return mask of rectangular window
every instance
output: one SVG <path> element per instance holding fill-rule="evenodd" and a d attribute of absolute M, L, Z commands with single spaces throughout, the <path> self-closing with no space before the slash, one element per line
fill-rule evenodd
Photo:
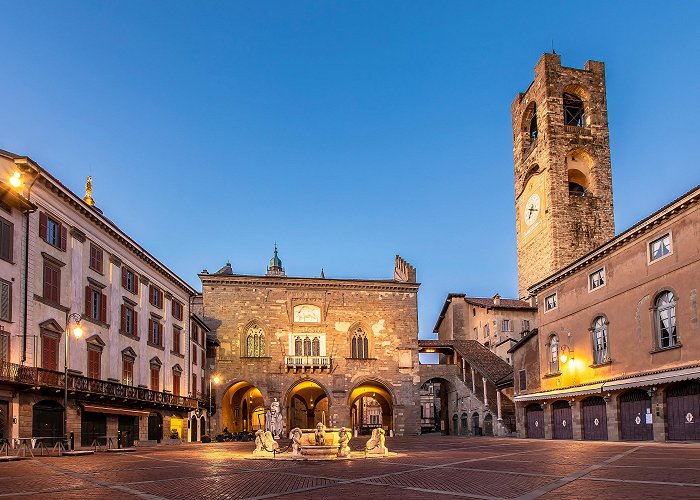
<path fill-rule="evenodd" d="M 199 329 L 197 325 L 193 323 L 192 328 L 192 340 L 197 343 L 198 341 L 199 333 Z"/>
<path fill-rule="evenodd" d="M 521 391 L 526 390 L 527 386 L 526 379 L 526 372 L 524 369 L 519 371 L 519 390 Z"/>
<path fill-rule="evenodd" d="M 606 269 L 602 268 L 589 275 L 589 290 L 594 290 L 603 286 L 604 286 L 606 281 L 605 276 L 605 270 Z"/>
<path fill-rule="evenodd" d="M 671 253 L 672 252 L 671 241 L 671 236 L 669 232 L 663 236 L 653 241 L 649 245 L 649 251 L 650 261 L 654 261 L 659 259 Z"/>
<path fill-rule="evenodd" d="M 529 320 L 523 320 L 522 323 L 522 330 L 525 331 L 529 331 L 530 329 L 530 324 Z"/>
<path fill-rule="evenodd" d="M 10 336 L 9 332 L 4 331 L 0 331 L 0 363 L 10 363 Z"/>
<path fill-rule="evenodd" d="M 132 386 L 134 378 L 133 377 L 133 373 L 134 361 L 132 358 L 124 356 L 122 366 L 122 383 L 125 385 Z"/>
<path fill-rule="evenodd" d="M 206 364 L 206 354 L 204 350 L 202 350 L 201 353 L 201 364 L 202 368 L 205 368 Z"/>
<path fill-rule="evenodd" d="M 88 365 L 87 374 L 88 378 L 99 379 L 101 372 L 101 350 L 88 346 L 87 352 L 88 354 Z"/>
<path fill-rule="evenodd" d="M 201 381 L 201 390 L 200 394 L 206 394 L 206 382 L 204 378 L 202 378 Z"/>
<path fill-rule="evenodd" d="M 91 243 L 90 246 L 90 254 L 89 267 L 99 273 L 103 275 L 103 250 Z"/>
<path fill-rule="evenodd" d="M 60 303 L 60 269 L 47 263 L 44 263 L 43 278 L 43 298 L 54 303 Z"/>
<path fill-rule="evenodd" d="M 66 250 L 67 236 L 67 228 L 59 222 L 43 212 L 40 212 L 40 217 L 39 232 L 42 239 L 51 245 L 64 251 Z"/>
<path fill-rule="evenodd" d="M 159 391 L 159 368 L 155 366 L 151 366 L 150 373 L 150 386 L 151 390 L 155 391 Z"/>
<path fill-rule="evenodd" d="M 172 301 L 172 313 L 173 317 L 181 321 L 183 318 L 183 304 L 178 301 L 174 299 Z"/>
<path fill-rule="evenodd" d="M 157 309 L 162 309 L 163 301 L 163 292 L 158 288 L 150 284 L 149 289 L 149 301 L 153 306 L 159 308 Z"/>
<path fill-rule="evenodd" d="M 556 293 L 546 297 L 545 300 L 544 308 L 545 312 L 552 310 L 557 308 L 557 297 Z"/>
<path fill-rule="evenodd" d="M 197 397 L 197 378 L 196 374 L 193 374 L 192 377 L 192 397 L 195 398 Z"/>
<path fill-rule="evenodd" d="M 86 286 L 85 291 L 85 315 L 94 320 L 106 323 L 107 305 L 106 295 L 96 288 L 90 286 Z"/>
<path fill-rule="evenodd" d="M 177 354 L 181 354 L 181 330 L 178 328 L 173 328 L 173 352 Z"/>
<path fill-rule="evenodd" d="M 136 311 L 132 305 L 128 304 L 122 304 L 121 309 L 121 332 L 127 335 L 138 337 L 138 316 Z"/>
<path fill-rule="evenodd" d="M 0 259 L 12 262 L 13 256 L 13 224 L 3 218 L 0 218 Z"/>
<path fill-rule="evenodd" d="M 56 371 L 58 364 L 58 351 L 59 337 L 51 335 L 42 335 L 42 368 L 49 370 Z"/>
<path fill-rule="evenodd" d="M 153 344 L 157 346 L 163 346 L 162 330 L 162 325 L 157 321 L 153 319 L 149 319 L 149 341 Z"/>
<path fill-rule="evenodd" d="M 178 396 L 180 395 L 180 383 L 181 375 L 178 373 L 174 372 L 173 375 L 173 384 L 172 391 L 173 395 Z"/>
<path fill-rule="evenodd" d="M 0 280 L 0 320 L 10 322 L 12 319 L 12 284 L 9 282 L 4 280 Z"/>
<path fill-rule="evenodd" d="M 510 330 L 510 320 L 506 319 L 504 319 L 502 323 L 502 331 L 505 332 L 509 332 Z"/>
<path fill-rule="evenodd" d="M 197 349 L 193 344 L 192 349 L 192 357 L 193 365 L 197 365 L 197 356 L 198 354 Z"/>
<path fill-rule="evenodd" d="M 138 277 L 134 271 L 124 266 L 122 269 L 122 287 L 134 294 L 138 294 Z"/>

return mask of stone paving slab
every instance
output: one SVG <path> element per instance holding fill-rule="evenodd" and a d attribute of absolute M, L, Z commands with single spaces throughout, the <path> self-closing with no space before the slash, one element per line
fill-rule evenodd
<path fill-rule="evenodd" d="M 535 499 L 540 498 L 700 498 L 700 444 L 619 443 L 501 439 L 461 437 L 420 436 L 388 439 L 387 443 L 398 455 L 387 459 L 313 462 L 250 460 L 253 443 L 216 443 L 142 449 L 127 455 L 101 453 L 83 457 L 39 457 L 18 462 L 0 464 L 0 500 L 4 498 L 105 498 L 109 500 L 128 498 L 167 499 L 298 498 L 354 500 L 368 498 L 375 500 L 398 498 L 405 500 L 446 497 Z"/>

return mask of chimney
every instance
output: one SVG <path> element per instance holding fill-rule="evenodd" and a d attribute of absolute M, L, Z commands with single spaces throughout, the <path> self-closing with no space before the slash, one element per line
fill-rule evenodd
<path fill-rule="evenodd" d="M 495 294 L 493 298 L 493 302 L 494 306 L 500 306 L 501 304 L 501 297 L 499 293 Z"/>

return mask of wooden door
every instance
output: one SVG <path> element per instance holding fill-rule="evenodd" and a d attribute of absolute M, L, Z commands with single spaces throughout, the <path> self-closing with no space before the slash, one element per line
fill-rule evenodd
<path fill-rule="evenodd" d="M 647 419 L 652 417 L 646 417 L 651 414 L 651 400 L 646 391 L 640 390 L 634 390 L 620 396 L 620 421 L 621 439 L 629 441 L 641 441 L 653 439 L 653 429 L 651 423 L 647 423 Z"/>
<path fill-rule="evenodd" d="M 102 413 L 87 412 L 83 411 L 81 417 L 81 446 L 90 448 L 95 440 L 102 446 L 106 445 L 107 441 L 106 432 L 106 415 Z"/>
<path fill-rule="evenodd" d="M 586 440 L 608 440 L 606 404 L 602 397 L 595 396 L 585 399 L 582 403 L 583 425 L 583 438 Z"/>
<path fill-rule="evenodd" d="M 559 401 L 553 404 L 553 409 L 552 413 L 553 417 L 553 439 L 573 439 L 572 414 L 572 410 L 568 401 Z"/>
<path fill-rule="evenodd" d="M 0 444 L 11 437 L 11 433 L 9 421 L 9 401 L 0 401 Z"/>
<path fill-rule="evenodd" d="M 700 440 L 700 425 L 697 420 L 700 418 L 700 381 L 691 381 L 668 389 L 667 397 L 668 439 L 685 441 L 696 440 Z"/>
<path fill-rule="evenodd" d="M 129 447 L 133 446 L 134 440 L 139 440 L 139 418 L 134 416 L 120 415 L 118 417 L 118 430 L 121 431 L 121 445 L 124 447 Z"/>
<path fill-rule="evenodd" d="M 545 438 L 544 425 L 544 412 L 538 403 L 534 405 L 529 405 L 526 409 L 527 433 L 527 437 L 532 438 Z"/>
<path fill-rule="evenodd" d="M 163 435 L 163 417 L 157 412 L 152 412 L 148 418 L 148 440 L 154 440 L 158 442 L 162 441 Z"/>
<path fill-rule="evenodd" d="M 472 416 L 472 435 L 476 436 L 480 435 L 479 428 L 479 417 L 478 413 L 474 413 Z"/>

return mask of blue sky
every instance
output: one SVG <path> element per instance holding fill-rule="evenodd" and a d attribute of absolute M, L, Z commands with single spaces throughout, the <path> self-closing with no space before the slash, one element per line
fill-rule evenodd
<path fill-rule="evenodd" d="M 554 45 L 565 66 L 582 67 L 587 58 L 606 62 L 616 226 L 618 233 L 700 182 L 696 96 L 700 74 L 699 2 L 672 2 L 672 9 L 658 2 L 549 2 L 413 2 L 403 1 L 301 2 L 32 2 L 0 2 L 5 27 L 0 48 L 4 69 L 0 83 L 0 148 L 33 158 L 80 194 L 87 174 L 93 176 L 95 202 L 115 222 L 198 289 L 197 273 L 205 268 L 214 271 L 230 259 L 236 273 L 263 273 L 276 240 L 288 275 L 317 276 L 323 266 L 327 277 L 391 278 L 396 252 L 418 267 L 420 336 L 428 338 L 447 292 L 463 292 L 474 296 L 517 295 L 510 104 L 517 93 L 528 88 L 538 57 Z"/>

